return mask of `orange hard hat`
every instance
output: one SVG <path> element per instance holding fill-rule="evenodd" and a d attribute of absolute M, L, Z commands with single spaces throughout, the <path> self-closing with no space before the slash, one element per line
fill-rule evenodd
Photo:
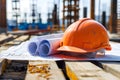
<path fill-rule="evenodd" d="M 75 22 L 68 27 L 64 33 L 64 34 L 60 43 L 60 48 L 56 49 L 59 51 L 75 52 L 78 53 L 87 53 L 96 51 L 102 49 L 111 50 L 111 47 L 109 43 L 109 37 L 106 30 L 103 25 L 102 25 L 98 22 L 89 18 L 85 18 L 81 19 Z"/>

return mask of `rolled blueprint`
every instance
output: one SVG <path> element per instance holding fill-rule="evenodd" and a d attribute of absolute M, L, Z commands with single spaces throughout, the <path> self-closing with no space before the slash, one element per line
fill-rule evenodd
<path fill-rule="evenodd" d="M 64 33 L 59 33 L 57 34 L 51 34 L 47 35 L 39 36 L 34 37 L 29 40 L 28 48 L 28 52 L 32 55 L 39 55 L 39 47 L 41 46 L 39 46 L 41 42 L 41 41 L 54 38 L 62 38 L 63 34 Z"/>
<path fill-rule="evenodd" d="M 35 55 L 39 54 L 37 52 L 37 43 L 38 41 L 35 42 L 29 42 L 28 46 L 28 50 L 30 54 Z"/>
<path fill-rule="evenodd" d="M 38 49 L 39 45 L 42 40 L 47 39 L 44 37 L 42 35 L 40 39 L 40 37 L 36 37 L 30 40 L 28 46 L 28 51 L 30 54 L 36 56 L 34 55 L 38 55 Z"/>
<path fill-rule="evenodd" d="M 54 54 L 57 52 L 57 48 L 61 47 L 60 46 L 60 42 L 61 38 L 51 38 L 53 39 L 48 39 L 41 41 L 40 45 L 39 46 L 38 53 L 39 51 L 39 56 L 46 56 Z"/>

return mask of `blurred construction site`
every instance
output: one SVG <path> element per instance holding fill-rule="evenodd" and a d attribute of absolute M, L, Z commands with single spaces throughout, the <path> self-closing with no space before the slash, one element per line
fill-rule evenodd
<path fill-rule="evenodd" d="M 62 31 L 64 32 L 67 27 L 72 23 L 82 18 L 86 17 L 91 18 L 103 24 L 108 31 L 108 32 L 118 34 L 120 33 L 120 20 L 119 22 L 120 16 L 120 12 L 119 7 L 120 1 L 118 0 L 78 0 L 43 0 L 45 1 L 37 0 L 0 0 L 0 33 L 25 33 L 29 31 L 29 33 L 40 33 L 53 32 Z"/>
<path fill-rule="evenodd" d="M 120 48 L 119 50 L 120 44 L 120 0 L 0 0 L 0 80 L 120 80 L 120 52 Z M 82 28 L 82 34 L 80 33 L 78 34 L 78 27 L 76 28 L 74 30 L 74 26 L 66 31 L 65 31 L 69 26 L 71 24 L 83 18 L 85 19 L 89 18 L 93 19 L 97 21 L 103 25 L 102 29 L 97 28 L 93 27 L 94 28 L 88 29 L 91 31 L 86 33 L 83 31 L 88 30 Z M 84 53 L 86 48 L 88 51 L 94 43 L 96 51 L 92 53 L 93 58 L 90 56 L 92 52 L 91 51 L 86 54 L 81 53 L 76 50 L 83 50 Z M 75 48 L 76 54 L 73 52 L 56 51 L 58 47 L 62 47 L 68 49 Z M 70 32 L 70 31 L 74 32 L 76 31 L 77 35 L 73 41 L 70 39 L 74 38 L 69 35 L 64 33 L 64 32 Z M 70 42 L 70 48 L 63 46 L 63 42 L 60 42 L 61 38 L 64 34 L 65 42 L 68 46 L 68 42 Z M 91 38 L 90 32 L 95 33 L 94 31 L 100 33 L 100 36 L 93 34 Z M 53 38 L 58 39 L 58 43 L 52 40 Z M 100 45 L 96 47 L 97 43 L 94 41 L 99 41 Z M 81 44 L 83 46 L 89 46 L 85 48 L 81 48 Z M 104 51 L 104 48 L 110 50 L 112 51 Z M 102 33 L 103 27 L 107 28 Z M 109 37 L 105 37 L 108 32 Z M 80 34 L 86 38 L 78 36 Z M 76 46 L 76 44 L 80 44 L 80 47 Z M 41 54 L 48 55 L 43 57 Z M 72 42 L 76 42 L 75 43 L 71 45 Z M 76 48 L 73 46 L 75 44 Z M 98 55 L 95 54 L 98 53 Z M 76 23 L 75 26 L 76 27 Z"/>

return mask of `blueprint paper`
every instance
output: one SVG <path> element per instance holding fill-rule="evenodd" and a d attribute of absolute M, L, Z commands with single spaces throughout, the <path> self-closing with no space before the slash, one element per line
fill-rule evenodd
<path fill-rule="evenodd" d="M 47 56 L 53 54 L 55 54 L 57 52 L 57 48 L 61 47 L 60 46 L 60 42 L 61 38 L 55 38 L 51 39 L 47 39 L 40 42 L 42 43 L 40 43 L 38 51 L 40 56 Z"/>
<path fill-rule="evenodd" d="M 30 42 L 28 45 L 28 49 L 29 53 L 33 55 L 37 55 L 37 42 Z"/>
<path fill-rule="evenodd" d="M 0 58 L 14 60 L 62 60 L 58 58 L 54 58 L 53 56 L 44 57 L 36 56 L 31 55 L 27 49 L 27 47 L 29 43 L 29 41 L 25 41 L 27 42 L 24 42 L 17 46 L 13 46 L 4 51 L 0 52 Z"/>
<path fill-rule="evenodd" d="M 59 33 L 57 34 L 53 34 L 41 36 L 34 37 L 29 40 L 28 49 L 29 53 L 32 55 L 39 55 L 39 46 L 41 42 L 42 41 L 47 39 L 58 38 L 62 38 L 63 34 L 64 33 Z"/>
<path fill-rule="evenodd" d="M 69 52 L 68 55 L 65 55 L 63 52 L 59 53 L 56 52 L 55 54 L 51 55 L 50 56 L 49 54 L 51 54 L 53 54 L 51 53 L 53 52 L 49 53 L 49 51 L 48 51 L 48 56 L 38 56 L 40 55 L 35 56 L 31 55 L 28 50 L 28 46 L 30 42 L 28 41 L 25 42 L 22 42 L 20 45 L 14 46 L 11 47 L 6 50 L 5 50 L 1 52 L 0 53 L 0 58 L 3 58 L 13 60 L 50 60 L 54 61 L 61 60 L 72 60 L 79 61 L 77 60 L 84 61 L 92 61 L 90 60 L 94 61 L 92 60 L 97 61 L 120 61 L 120 43 L 118 43 L 110 42 L 111 46 L 112 46 L 112 50 L 111 51 L 107 51 L 105 52 L 105 56 L 101 56 L 97 55 L 95 58 L 91 58 L 79 56 L 73 56 L 69 55 Z M 43 47 L 45 45 L 49 46 L 48 44 L 44 43 Z M 51 43 L 50 40 L 51 39 L 48 39 L 50 43 Z M 52 50 L 52 48 L 50 49 Z M 54 53 L 54 50 L 53 51 Z"/>

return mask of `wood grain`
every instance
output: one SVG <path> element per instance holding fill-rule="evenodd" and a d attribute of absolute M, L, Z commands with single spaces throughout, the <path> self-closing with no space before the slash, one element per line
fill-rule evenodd
<path fill-rule="evenodd" d="M 89 62 L 66 62 L 66 68 L 68 77 L 69 75 L 70 80 L 118 80 L 120 79 L 115 76 L 102 70 L 102 69 Z"/>
<path fill-rule="evenodd" d="M 25 79 L 26 80 L 66 80 L 63 74 L 61 69 L 58 68 L 57 64 L 53 61 L 29 61 L 29 65 L 30 66 L 30 65 L 33 66 L 37 67 L 37 69 L 41 69 L 39 68 L 42 67 L 44 65 L 48 65 L 49 69 L 48 72 L 44 73 L 44 67 L 43 70 L 38 72 L 39 71 L 33 72 L 35 73 L 30 73 L 30 67 L 29 67 L 28 66 L 27 73 Z M 35 71 L 35 68 L 31 68 L 34 69 Z"/>

